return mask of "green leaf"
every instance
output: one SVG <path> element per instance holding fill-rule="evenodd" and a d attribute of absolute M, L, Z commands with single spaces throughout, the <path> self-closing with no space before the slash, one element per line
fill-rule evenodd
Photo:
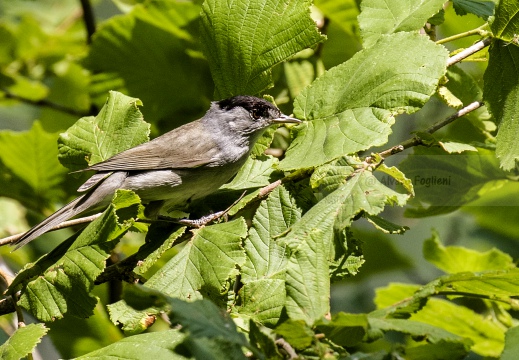
<path fill-rule="evenodd" d="M 46 324 L 50 327 L 49 337 L 63 359 L 71 359 L 75 357 L 109 345 L 124 338 L 119 328 L 111 323 L 105 306 L 99 301 L 94 310 L 94 315 L 87 318 L 81 319 L 66 316 L 62 319 Z"/>
<path fill-rule="evenodd" d="M 109 358 L 126 359 L 141 359 L 145 358 L 158 359 L 169 359 L 173 360 L 188 359 L 188 358 L 176 353 L 174 349 L 184 341 L 185 335 L 176 330 L 168 330 L 148 333 L 129 337 L 123 339 L 110 345 L 79 357 L 75 359 L 82 360 L 100 360 Z"/>
<path fill-rule="evenodd" d="M 518 326 L 508 329 L 505 335 L 505 345 L 503 353 L 501 355 L 500 360 L 516 360 L 519 356 L 519 326 Z"/>
<path fill-rule="evenodd" d="M 505 170 L 510 170 L 514 168 L 519 155 L 519 144 L 516 140 L 516 135 L 519 131 L 519 61 L 519 47 L 515 46 L 504 46 L 500 43 L 496 43 L 489 49 L 489 63 L 484 76 L 484 94 L 485 102 L 488 107 L 490 112 L 495 118 L 499 125 L 499 129 L 496 139 L 496 154 L 500 161 L 501 167 Z"/>
<path fill-rule="evenodd" d="M 488 17 L 493 15 L 495 5 L 493 1 L 477 0 L 453 0 L 453 6 L 456 14 L 462 16 L 470 13 L 482 18 L 486 21 Z"/>
<path fill-rule="evenodd" d="M 20 187 L 13 182 L 21 181 L 29 186 L 35 197 L 49 201 L 63 197 L 63 190 L 58 187 L 65 180 L 66 169 L 61 166 L 56 159 L 58 154 L 56 144 L 57 134 L 48 133 L 44 131 L 40 123 L 36 121 L 29 132 L 18 133 L 10 131 L 4 131 L 0 132 L 0 160 L 11 173 L 16 176 L 17 181 L 12 182 L 12 179 L 0 177 L 4 186 L 3 195 L 20 199 L 21 195 L 16 187 Z"/>
<path fill-rule="evenodd" d="M 436 295 L 459 295 L 487 299 L 507 303 L 517 307 L 517 301 L 515 298 L 519 292 L 519 270 L 513 268 L 512 270 L 500 271 L 492 270 L 481 272 L 466 272 L 443 276 L 422 287 L 411 285 L 396 284 L 386 289 L 378 290 L 376 301 L 378 309 L 370 315 L 376 317 L 384 317 L 405 318 L 421 309 L 428 302 L 430 297 Z"/>
<path fill-rule="evenodd" d="M 270 0 L 246 1 L 240 2 L 239 6 L 231 6 L 226 1 L 218 0 L 206 0 L 202 7 L 201 35 L 202 45 L 211 70 L 212 75 L 216 88 L 216 98 L 224 98 L 240 94 L 257 94 L 272 85 L 271 68 L 275 65 L 287 59 L 303 49 L 311 47 L 324 40 L 317 30 L 315 24 L 311 18 L 309 9 L 311 2 L 307 0 L 288 0 L 278 1 Z"/>
<path fill-rule="evenodd" d="M 363 171 L 358 173 L 312 208 L 296 223 L 291 227 L 291 231 L 283 238 L 278 241 L 290 251 L 286 276 L 287 302 L 286 307 L 289 317 L 293 319 L 305 319 L 309 324 L 320 318 L 329 311 L 329 294 L 330 288 L 329 261 L 335 260 L 334 237 L 350 225 L 353 218 L 361 211 L 374 215 L 380 213 L 384 208 L 385 204 L 394 204 L 403 205 L 407 199 L 407 195 L 397 193 L 381 184 L 371 173 Z"/>
<path fill-rule="evenodd" d="M 235 220 L 193 230 L 194 236 L 175 257 L 170 260 L 161 270 L 147 281 L 146 286 L 172 297 L 184 299 L 201 299 L 202 293 L 217 299 L 228 286 L 228 279 L 238 274 L 236 266 L 242 266 L 245 260 L 245 255 L 241 243 L 247 232 L 247 228 L 243 217 Z"/>
<path fill-rule="evenodd" d="M 439 141 L 438 143 L 443 149 L 444 150 L 449 153 L 461 153 L 467 151 L 473 151 L 477 152 L 478 150 L 477 148 L 471 145 L 462 143 L 446 141 L 446 142 Z"/>
<path fill-rule="evenodd" d="M 236 266 L 241 266 L 246 259 L 241 244 L 242 240 L 246 235 L 247 229 L 245 221 L 241 218 L 229 222 L 208 226 L 193 230 L 194 236 L 177 254 L 146 282 L 147 287 L 173 297 L 189 300 L 201 299 L 203 294 L 218 300 L 229 285 L 228 279 L 238 274 Z M 120 323 L 125 331 L 133 333 L 142 331 L 152 324 L 155 316 L 161 309 L 151 307 L 141 311 L 136 311 L 130 307 L 122 300 L 109 306 L 111 318 L 114 323 Z"/>
<path fill-rule="evenodd" d="M 8 289 L 10 293 L 15 292 L 22 285 L 22 293 L 19 304 L 29 311 L 41 321 L 52 321 L 63 317 L 65 313 L 78 317 L 87 317 L 91 315 L 97 300 L 91 293 L 96 277 L 101 274 L 106 265 L 106 260 L 120 238 L 131 226 L 140 211 L 140 199 L 130 191 L 120 190 L 116 193 L 111 206 L 97 219 L 80 233 L 74 235 L 51 252 L 40 258 L 36 263 L 28 265 L 14 280 Z"/>
<path fill-rule="evenodd" d="M 357 19 L 359 12 L 356 1 L 354 0 L 334 1 L 336 0 L 314 0 L 314 5 L 320 9 L 323 13 L 325 15 L 335 23 L 340 26 L 343 30 L 350 33 L 353 32 L 353 28 L 357 23 Z"/>
<path fill-rule="evenodd" d="M 90 75 L 82 66 L 74 62 L 65 60 L 54 64 L 53 69 L 54 75 L 51 91 L 48 97 L 49 101 L 68 107 L 77 111 L 87 112 L 91 106 L 89 93 Z"/>
<path fill-rule="evenodd" d="M 329 70 L 303 91 L 294 101 L 294 113 L 297 118 L 308 120 L 293 129 L 294 139 L 286 153 L 286 158 L 280 162 L 280 169 L 287 170 L 317 166 L 343 155 L 351 154 L 376 146 L 385 144 L 394 122 L 392 112 L 415 112 L 424 104 L 435 91 L 439 79 L 445 74 L 447 55 L 446 49 L 417 34 L 400 33 L 381 37 L 376 46 L 360 51 L 348 61 Z M 405 57 L 401 56 L 403 49 L 415 49 Z M 399 63 L 397 67 L 390 65 Z"/>
<path fill-rule="evenodd" d="M 467 338 L 473 341 L 472 351 L 480 355 L 485 356 L 495 357 L 499 356 L 503 348 L 505 335 L 502 326 L 491 319 L 478 314 L 466 307 L 457 305 L 447 301 L 439 299 L 430 299 L 426 306 L 420 311 L 411 317 L 412 320 L 433 325 L 456 335 Z M 449 322 L 444 320 L 449 318 Z"/>
<path fill-rule="evenodd" d="M 244 284 L 239 293 L 240 306 L 236 308 L 236 312 L 242 316 L 245 315 L 250 316 L 251 319 L 262 324 L 273 326 L 277 324 L 282 312 L 286 298 L 285 283 L 283 279 L 261 279 Z"/>
<path fill-rule="evenodd" d="M 367 214 L 366 219 L 371 223 L 379 230 L 387 234 L 402 234 L 406 231 L 409 230 L 409 226 L 403 226 L 395 224 L 385 219 L 378 216 L 368 215 Z"/>
<path fill-rule="evenodd" d="M 416 337 L 426 338 L 428 342 L 435 344 L 445 341 L 459 342 L 470 343 L 470 341 L 467 341 L 461 336 L 453 334 L 439 327 L 417 321 L 400 319 L 383 319 L 368 317 L 370 329 L 371 331 L 376 330 L 385 332 L 392 331 L 396 331 Z"/>
<path fill-rule="evenodd" d="M 506 178 L 506 173 L 500 170 L 493 152 L 479 148 L 477 152 L 466 152 L 462 154 L 449 154 L 438 148 L 426 148 L 418 147 L 414 149 L 414 154 L 410 156 L 400 164 L 400 168 L 413 183 L 417 198 L 412 203 L 417 207 L 406 209 L 406 215 L 416 217 L 447 213 L 452 211 L 474 200 L 495 188 L 494 181 Z M 421 204 L 428 204 L 429 208 L 424 208 Z"/>
<path fill-rule="evenodd" d="M 398 283 L 390 283 L 387 287 L 381 288 L 377 288 L 375 292 L 375 297 L 374 302 L 378 309 L 385 308 L 397 303 L 406 298 L 413 296 L 414 293 L 420 289 L 419 285 L 406 284 Z"/>
<path fill-rule="evenodd" d="M 156 0 L 135 6 L 130 13 L 113 17 L 105 22 L 96 32 L 85 65 L 94 73 L 102 73 L 95 85 L 98 91 L 105 92 L 114 88 L 113 81 L 117 80 L 119 86 L 123 85 L 129 95 L 138 96 L 146 105 L 142 110 L 148 122 L 154 122 L 167 119 L 169 128 L 181 125 L 199 116 L 207 107 L 213 91 L 207 62 L 203 59 L 197 42 L 197 24 L 200 12 L 200 6 L 191 2 L 163 1 Z"/>
<path fill-rule="evenodd" d="M 468 272 L 449 275 L 440 278 L 440 282 L 435 287 L 437 291 L 445 294 L 454 293 L 462 293 L 485 297 L 492 299 L 511 303 L 515 303 L 516 299 L 511 299 L 519 294 L 519 269 L 513 269 L 511 270 L 497 270 L 480 272 L 476 273 Z"/>
<path fill-rule="evenodd" d="M 200 300 L 189 303 L 178 299 L 170 298 L 171 312 L 170 316 L 172 323 L 179 323 L 182 327 L 182 331 L 188 334 L 184 342 L 196 359 L 246 359 L 241 349 L 242 347 L 251 348 L 245 336 L 237 331 L 236 326 L 228 314 L 208 300 Z"/>
<path fill-rule="evenodd" d="M 517 14 L 519 10 L 519 3 L 514 0 L 501 0 L 495 12 L 495 16 L 493 21 L 491 22 L 490 27 L 494 36 L 506 41 L 511 41 L 515 39 L 517 34 L 519 34 L 519 23 L 516 19 Z M 508 75 L 512 76 L 511 74 Z"/>
<path fill-rule="evenodd" d="M 387 287 L 376 289 L 375 303 L 378 309 L 370 314 L 372 317 L 391 318 L 408 318 L 413 313 L 417 311 L 423 307 L 427 301 L 427 296 L 431 295 L 434 291 L 431 286 L 422 288 L 418 285 L 403 284 L 395 283 L 390 283 Z M 423 289 L 425 291 L 419 291 Z"/>
<path fill-rule="evenodd" d="M 265 155 L 254 158 L 250 156 L 230 183 L 225 184 L 221 189 L 242 190 L 261 187 L 265 186 L 282 177 L 283 173 L 275 173 L 275 169 L 274 166 L 278 164 L 278 159 L 274 157 Z"/>
<path fill-rule="evenodd" d="M 364 314 L 348 314 L 341 312 L 334 315 L 331 320 L 324 319 L 316 323 L 316 328 L 325 334 L 328 339 L 339 345 L 349 347 L 354 346 L 361 342 L 368 328 L 368 317 Z"/>
<path fill-rule="evenodd" d="M 442 25 L 445 21 L 445 11 L 446 10 L 442 9 L 440 11 L 426 21 L 429 23 L 429 24 L 437 26 Z"/>
<path fill-rule="evenodd" d="M 146 241 L 133 256 L 137 259 L 138 265 L 134 271 L 139 275 L 144 275 L 160 258 L 166 251 L 170 249 L 178 238 L 184 234 L 186 227 L 180 227 L 168 235 L 166 239 L 161 238 L 165 235 L 164 230 L 161 228 L 156 232 L 150 228 L 150 230 L 147 234 L 147 238 L 149 237 L 153 241 Z"/>
<path fill-rule="evenodd" d="M 275 342 L 275 335 L 271 329 L 262 326 L 258 326 L 252 319 L 249 323 L 249 339 L 250 343 L 264 353 L 269 360 L 281 360 L 285 358 L 281 355 Z"/>
<path fill-rule="evenodd" d="M 296 58 L 286 62 L 283 65 L 284 73 L 288 89 L 290 93 L 290 97 L 293 98 L 297 97 L 303 89 L 311 84 L 313 80 L 324 72 L 323 63 L 315 59 L 313 51 L 310 54 L 307 58 Z"/>
<path fill-rule="evenodd" d="M 358 18 L 362 37 L 364 41 L 364 47 L 368 48 L 374 45 L 383 34 L 390 34 L 400 32 L 405 32 L 416 31 L 423 27 L 429 18 L 439 12 L 442 8 L 444 1 L 440 0 L 420 0 L 407 2 L 403 2 L 398 0 L 381 1 L 373 0 L 363 0 L 361 3 L 361 12 Z"/>
<path fill-rule="evenodd" d="M 437 232 L 433 231 L 432 237 L 424 242 L 423 249 L 423 254 L 425 259 L 433 264 L 440 269 L 448 273 L 456 273 L 468 271 L 476 272 L 490 270 L 502 270 L 515 268 L 514 262 L 510 255 L 504 253 L 494 248 L 485 252 L 480 252 L 462 247 L 453 246 L 445 247 L 441 242 Z"/>
<path fill-rule="evenodd" d="M 111 320 L 113 324 L 120 327 L 126 335 L 135 335 L 144 331 L 155 322 L 156 316 L 160 311 L 162 309 L 150 308 L 143 310 L 136 310 L 126 304 L 126 302 L 121 300 L 112 304 L 107 305 Z"/>
<path fill-rule="evenodd" d="M 346 157 L 341 157 L 335 161 L 318 167 L 314 170 L 310 178 L 310 184 L 312 188 L 317 191 L 323 196 L 325 196 L 329 194 L 345 183 L 354 170 L 354 166 L 358 165 L 359 161 L 355 159 L 351 159 Z"/>
<path fill-rule="evenodd" d="M 464 211 L 475 216 L 477 223 L 482 227 L 496 233 L 513 238 L 519 237 L 519 224 L 508 220 L 519 215 L 519 184 L 515 181 L 510 181 L 504 180 L 502 186 L 471 203 L 471 206 L 464 207 Z"/>
<path fill-rule="evenodd" d="M 275 328 L 274 331 L 288 342 L 297 349 L 304 349 L 310 346 L 314 339 L 314 334 L 312 330 L 306 325 L 304 321 L 298 320 L 290 320 L 285 321 Z"/>
<path fill-rule="evenodd" d="M 405 190 L 411 195 L 415 196 L 412 180 L 406 177 L 404 173 L 398 168 L 394 166 L 388 167 L 383 163 L 378 166 L 376 170 L 391 176 L 395 180 L 404 187 Z M 385 183 L 382 178 L 381 182 L 386 186 L 394 184 L 395 182 L 388 179 Z"/>
<path fill-rule="evenodd" d="M 37 324 L 30 324 L 24 327 L 18 328 L 7 341 L 0 346 L 0 358 L 6 360 L 17 360 L 26 357 L 34 349 L 37 344 L 41 342 L 41 339 L 48 331 L 44 324 L 39 323 Z"/>
<path fill-rule="evenodd" d="M 41 100 L 48 96 L 49 88 L 44 84 L 38 81 L 30 79 L 22 75 L 18 74 L 15 74 L 11 76 L 6 76 L 9 80 L 10 85 L 6 87 L 9 92 L 10 93 L 23 99 L 36 102 Z"/>
<path fill-rule="evenodd" d="M 466 359 L 470 348 L 467 344 L 459 342 L 441 341 L 436 344 L 427 344 L 416 346 L 406 348 L 406 359 L 413 360 L 434 360 L 438 359 L 461 360 Z"/>
<path fill-rule="evenodd" d="M 248 283 L 256 280 L 267 279 L 284 279 L 284 273 L 286 269 L 287 261 L 287 255 L 285 247 L 279 242 L 278 237 L 283 234 L 294 224 L 301 219 L 302 210 L 298 205 L 296 201 L 283 186 L 279 186 L 270 194 L 266 201 L 263 201 L 258 208 L 252 221 L 252 226 L 249 231 L 249 235 L 244 243 L 244 247 L 246 254 L 246 260 L 241 272 L 241 282 Z"/>
<path fill-rule="evenodd" d="M 58 141 L 59 153 L 59 159 L 62 164 L 72 170 L 78 170 L 105 160 L 116 154 L 147 141 L 149 133 L 150 125 L 143 120 L 142 114 L 137 107 L 142 104 L 139 99 L 132 98 L 117 92 L 111 91 L 107 100 L 97 117 L 85 117 L 80 119 L 66 132 L 61 134 Z"/>
<path fill-rule="evenodd" d="M 445 89 L 455 101 L 459 102 L 459 106 L 467 105 L 477 100 L 481 100 L 483 96 L 483 92 L 478 83 L 473 77 L 459 66 L 455 65 L 448 68 L 446 75 L 447 83 L 439 88 L 440 95 L 442 95 L 441 89 Z M 458 107 L 452 104 L 442 96 L 449 106 Z M 477 111 L 481 111 L 479 108 Z"/>

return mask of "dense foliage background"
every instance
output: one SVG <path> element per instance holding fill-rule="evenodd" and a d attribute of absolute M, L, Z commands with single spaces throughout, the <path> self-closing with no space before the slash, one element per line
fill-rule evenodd
<path fill-rule="evenodd" d="M 192 216 L 227 208 L 246 190 L 246 196 L 231 208 L 228 218 L 199 229 L 145 220 L 138 196 L 119 190 L 109 208 L 93 222 L 47 234 L 16 252 L 8 246 L 1 247 L 4 296 L 0 301 L 1 357 L 82 358 L 238 359 L 247 358 L 436 359 L 517 358 L 519 273 L 516 267 L 519 211 L 518 159 L 519 5 L 516 0 L 416 0 L 340 0 L 266 0 L 148 1 L 0 0 L 0 235 L 4 238 L 24 231 L 72 199 L 87 177 L 69 174 L 203 115 L 211 101 L 239 94 L 265 95 L 287 113 L 302 119 L 305 123 L 267 131 L 238 175 L 215 194 L 192 207 Z"/>

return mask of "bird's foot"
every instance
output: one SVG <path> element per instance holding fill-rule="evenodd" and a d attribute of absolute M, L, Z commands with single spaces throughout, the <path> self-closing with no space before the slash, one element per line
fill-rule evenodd
<path fill-rule="evenodd" d="M 210 214 L 202 217 L 198 219 L 186 219 L 174 220 L 175 223 L 192 227 L 199 228 L 206 225 L 211 222 L 215 221 L 223 217 L 227 218 L 227 214 L 238 202 L 242 200 L 246 193 L 246 191 L 225 210 Z"/>
<path fill-rule="evenodd" d="M 226 215 L 228 211 L 229 210 L 223 210 L 225 211 L 220 211 L 215 213 L 204 216 L 198 219 L 184 219 L 176 220 L 176 223 L 183 225 L 199 228 Z"/>

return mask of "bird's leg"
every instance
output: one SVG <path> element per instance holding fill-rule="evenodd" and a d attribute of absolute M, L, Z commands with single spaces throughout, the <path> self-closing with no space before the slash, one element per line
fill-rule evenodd
<path fill-rule="evenodd" d="M 245 190 L 242 195 L 235 201 L 226 209 L 215 213 L 204 216 L 198 219 L 185 219 L 175 220 L 175 222 L 180 224 L 189 226 L 199 228 L 211 222 L 219 219 L 227 215 L 227 214 L 238 202 L 242 200 L 246 193 Z"/>

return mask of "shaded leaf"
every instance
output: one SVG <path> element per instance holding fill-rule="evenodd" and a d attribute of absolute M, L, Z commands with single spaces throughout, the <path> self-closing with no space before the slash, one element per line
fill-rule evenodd
<path fill-rule="evenodd" d="M 290 0 L 276 1 L 272 0 L 252 1 L 245 1 L 236 6 L 230 6 L 226 1 L 218 0 L 205 1 L 202 7 L 201 35 L 202 45 L 210 66 L 213 79 L 216 86 L 216 98 L 224 98 L 241 94 L 256 94 L 271 86 L 272 80 L 270 71 L 273 66 L 287 59 L 303 49 L 314 46 L 323 40 L 310 16 L 309 9 L 311 3 L 307 0 Z"/>
<path fill-rule="evenodd" d="M 18 179 L 28 185 L 35 197 L 49 201 L 54 200 L 63 196 L 63 190 L 59 189 L 59 185 L 63 182 L 67 171 L 56 160 L 58 153 L 56 145 L 57 134 L 47 133 L 37 120 L 33 125 L 30 131 L 19 133 L 8 131 L 4 131 L 0 132 L 0 160 L 9 171 Z M 21 185 L 10 184 L 12 179 L 8 177 L 1 180 L 5 187 L 5 195 L 12 197 L 19 198 L 18 194 L 19 190 L 15 188 Z"/>
<path fill-rule="evenodd" d="M 148 122 L 168 121 L 167 128 L 179 126 L 198 117 L 208 106 L 213 89 L 210 79 L 208 64 L 202 57 L 198 44 L 195 40 L 197 36 L 197 24 L 200 13 L 200 5 L 190 2 L 166 1 L 153 0 L 135 6 L 130 13 L 113 17 L 106 21 L 96 32 L 85 64 L 92 72 L 104 74 L 95 78 L 97 91 L 103 93 L 114 88 L 114 80 L 119 86 L 123 86 L 129 95 L 137 96 L 147 105 L 142 109 Z"/>
<path fill-rule="evenodd" d="M 9 287 L 11 293 L 22 287 L 22 295 L 18 303 L 42 321 L 51 321 L 63 317 L 65 313 L 78 317 L 87 317 L 91 315 L 97 300 L 90 292 L 98 275 L 102 273 L 106 265 L 106 260 L 120 238 L 132 225 L 139 212 L 140 200 L 133 192 L 122 190 L 118 190 L 111 205 L 103 214 L 80 233 L 76 234 L 61 244 L 51 252 L 43 256 L 36 262 L 28 265 L 18 275 Z"/>
<path fill-rule="evenodd" d="M 125 338 L 110 345 L 76 358 L 79 360 L 93 359 L 91 360 L 100 360 L 113 357 L 119 359 L 136 360 L 145 358 L 160 359 L 169 359 L 173 360 L 188 359 L 188 357 L 175 353 L 175 348 L 185 339 L 185 335 L 176 330 L 170 330 L 166 331 L 160 331 L 137 335 Z"/>
<path fill-rule="evenodd" d="M 433 231 L 432 237 L 424 242 L 423 249 L 423 254 L 425 259 L 433 264 L 440 269 L 448 273 L 456 273 L 468 271 L 502 270 L 515 268 L 514 262 L 510 255 L 504 253 L 494 248 L 485 252 L 480 252 L 462 247 L 454 246 L 445 247 L 441 242 L 437 232 Z"/>
<path fill-rule="evenodd" d="M 519 144 L 516 140 L 516 135 L 519 131 L 519 47 L 515 46 L 503 46 L 498 41 L 489 49 L 489 63 L 484 75 L 484 98 L 490 112 L 495 118 L 499 125 L 498 133 L 496 139 L 496 154 L 500 161 L 501 167 L 505 170 L 510 170 L 514 168 L 519 157 Z"/>
<path fill-rule="evenodd" d="M 310 346 L 314 338 L 314 334 L 312 330 L 306 325 L 304 321 L 298 320 L 292 320 L 288 319 L 290 320 L 285 321 L 275 328 L 274 331 L 288 342 L 297 349 L 304 349 Z"/>
<path fill-rule="evenodd" d="M 341 312 L 334 315 L 330 321 L 325 319 L 318 321 L 315 325 L 317 329 L 325 334 L 328 339 L 339 345 L 351 347 L 356 345 L 361 342 L 368 328 L 368 319 L 366 315 L 362 314 L 349 314 Z"/>
<path fill-rule="evenodd" d="M 519 34 L 519 23 L 515 19 L 519 10 L 519 3 L 514 0 L 501 0 L 495 12 L 495 17 L 491 23 L 490 22 L 490 27 L 494 36 L 506 41 L 510 41 L 514 40 L 517 34 Z"/>
<path fill-rule="evenodd" d="M 289 317 L 293 319 L 305 319 L 309 324 L 320 318 L 329 311 L 329 262 L 335 259 L 335 251 L 332 247 L 335 235 L 342 233 L 343 229 L 350 225 L 353 218 L 361 211 L 375 215 L 384 209 L 385 204 L 394 204 L 403 205 L 407 199 L 407 195 L 397 193 L 382 185 L 371 173 L 363 171 L 358 173 L 312 208 L 296 223 L 292 227 L 290 232 L 284 237 L 280 239 L 290 252 L 286 278 L 287 296 L 287 302 L 286 307 Z"/>
<path fill-rule="evenodd" d="M 516 359 L 519 355 L 519 327 L 517 326 L 509 329 L 508 330 L 505 335 L 505 345 L 504 350 L 500 358 L 502 360 L 512 360 Z"/>
<path fill-rule="evenodd" d="M 59 152 L 59 159 L 62 164 L 72 170 L 78 170 L 105 160 L 116 154 L 147 141 L 149 133 L 150 125 L 143 120 L 142 114 L 137 107 L 142 104 L 139 99 L 129 97 L 117 92 L 111 91 L 104 106 L 96 117 L 85 117 L 80 119 L 70 128 L 66 132 L 61 134 L 58 142 Z"/>
<path fill-rule="evenodd" d="M 406 209 L 406 215 L 416 217 L 435 215 L 453 211 L 498 187 L 498 184 L 492 183 L 496 180 L 506 179 L 506 173 L 499 169 L 498 163 L 493 152 L 481 149 L 477 152 L 466 152 L 462 154 L 449 154 L 438 148 L 428 148 L 418 147 L 414 149 L 414 154 L 410 156 L 400 164 L 400 168 L 413 182 L 416 198 L 410 203 L 416 207 Z M 422 206 L 428 204 L 427 208 Z"/>
<path fill-rule="evenodd" d="M 198 359 L 217 359 L 221 358 L 236 359 L 247 359 L 240 348 L 244 347 L 252 349 L 244 335 L 238 332 L 233 321 L 226 312 L 207 300 L 200 300 L 190 303 L 177 299 L 169 299 L 171 307 L 171 322 L 182 324 L 182 332 L 188 334 L 183 344 L 188 347 L 191 353 Z"/>
<path fill-rule="evenodd" d="M 453 6 L 456 14 L 461 16 L 470 13 L 482 18 L 488 21 L 488 17 L 493 15 L 495 4 L 493 1 L 477 0 L 453 0 Z"/>
<path fill-rule="evenodd" d="M 411 317 L 412 320 L 429 324 L 448 331 L 453 334 L 467 338 L 473 341 L 474 345 L 471 348 L 472 351 L 483 356 L 488 356 L 495 357 L 499 356 L 503 348 L 504 342 L 504 332 L 502 326 L 483 316 L 463 306 L 459 306 L 444 300 L 436 299 L 430 299 L 426 306 L 422 310 Z M 451 321 L 444 321 L 448 319 Z"/>
<path fill-rule="evenodd" d="M 37 324 L 30 324 L 26 326 L 18 328 L 7 341 L 0 346 L 0 358 L 7 360 L 17 360 L 26 357 L 34 349 L 37 344 L 41 342 L 41 339 L 48 331 L 44 324 L 39 323 Z"/>
<path fill-rule="evenodd" d="M 453 334 L 441 328 L 422 322 L 412 320 L 396 319 L 384 319 L 369 317 L 368 316 L 370 331 L 383 331 L 381 332 L 396 331 L 410 335 L 415 338 L 422 338 L 433 344 L 443 344 L 445 341 L 450 342 L 460 343 L 467 347 L 466 352 L 471 345 L 471 341 L 466 339 L 461 336 Z"/>

